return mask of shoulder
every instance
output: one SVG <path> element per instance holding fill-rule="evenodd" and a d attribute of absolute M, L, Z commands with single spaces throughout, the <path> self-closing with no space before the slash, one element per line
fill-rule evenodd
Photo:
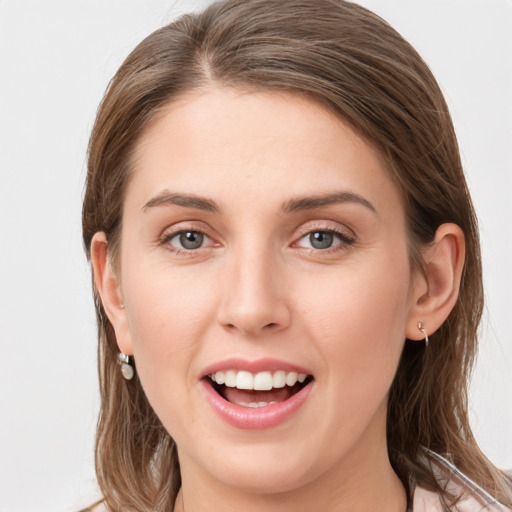
<path fill-rule="evenodd" d="M 442 504 L 439 497 L 438 493 L 425 489 L 421 487 L 416 487 L 414 491 L 413 498 L 412 512 L 444 512 Z"/>
<path fill-rule="evenodd" d="M 512 512 L 508 508 L 501 504 L 477 484 L 470 479 L 444 458 L 433 452 L 429 451 L 429 459 L 436 461 L 432 466 L 440 487 L 445 489 L 449 495 L 456 497 L 456 502 L 452 509 L 455 512 Z M 437 492 L 428 490 L 419 486 L 414 490 L 413 499 L 413 512 L 444 512 L 446 508 Z"/>

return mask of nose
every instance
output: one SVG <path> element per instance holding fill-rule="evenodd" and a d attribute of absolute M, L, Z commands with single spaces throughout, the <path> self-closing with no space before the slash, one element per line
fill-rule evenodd
<path fill-rule="evenodd" d="M 287 293 L 283 269 L 283 262 L 279 262 L 277 258 L 273 258 L 270 250 L 257 252 L 248 250 L 232 256 L 226 264 L 223 274 L 222 297 L 218 314 L 218 320 L 226 329 L 248 336 L 256 336 L 281 331 L 290 325 L 291 313 L 286 297 Z"/>

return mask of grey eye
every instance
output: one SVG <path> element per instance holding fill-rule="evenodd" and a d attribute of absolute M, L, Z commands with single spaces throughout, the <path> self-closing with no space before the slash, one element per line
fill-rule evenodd
<path fill-rule="evenodd" d="M 311 246 L 316 249 L 326 249 L 332 247 L 334 241 L 334 237 L 333 233 L 325 231 L 315 231 L 306 236 L 310 237 L 309 238 L 309 242 Z"/>
<path fill-rule="evenodd" d="M 204 239 L 204 234 L 196 231 L 183 231 L 173 237 L 175 240 L 176 238 L 180 245 L 185 249 L 190 250 L 198 249 L 203 245 Z"/>

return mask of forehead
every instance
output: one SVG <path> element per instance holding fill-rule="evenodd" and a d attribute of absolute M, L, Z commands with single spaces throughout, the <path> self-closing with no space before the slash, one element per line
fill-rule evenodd
<path fill-rule="evenodd" d="M 267 143 L 286 138 L 288 143 L 298 142 L 302 138 L 314 142 L 334 129 L 340 132 L 354 145 L 366 142 L 346 123 L 316 100 L 297 93 L 280 91 L 249 91 L 232 88 L 220 88 L 215 87 L 208 89 L 198 89 L 185 93 L 159 110 L 152 122 L 139 139 L 135 153 L 139 159 L 164 131 L 173 136 L 175 145 L 191 142 L 190 135 L 194 134 L 194 140 L 206 149 L 211 146 L 220 149 L 219 144 L 230 143 L 236 140 L 238 149 L 249 148 L 253 150 L 264 147 Z"/>
<path fill-rule="evenodd" d="M 205 91 L 194 91 L 183 96 L 165 107 L 139 140 L 135 151 L 134 172 L 128 190 L 128 195 L 136 193 L 140 204 L 166 187 L 179 192 L 189 192 L 211 196 L 217 194 L 221 201 L 244 193 L 247 200 L 262 198 L 268 205 L 275 192 L 292 196 L 302 195 L 313 190 L 322 194 L 341 187 L 347 190 L 366 188 L 378 204 L 380 195 L 391 194 L 400 203 L 398 192 L 389 178 L 384 161 L 378 151 L 355 132 L 348 124 L 314 101 L 292 93 L 244 92 L 237 90 L 216 88 Z"/>

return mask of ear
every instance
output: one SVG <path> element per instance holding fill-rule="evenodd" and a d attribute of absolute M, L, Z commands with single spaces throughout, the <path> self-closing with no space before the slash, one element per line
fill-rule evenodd
<path fill-rule="evenodd" d="M 126 310 L 123 302 L 123 298 L 120 280 L 114 271 L 113 266 L 108 254 L 107 248 L 108 242 L 104 232 L 97 232 L 93 237 L 91 244 L 91 260 L 93 269 L 94 283 L 97 291 L 101 299 L 105 312 L 115 331 L 117 343 L 121 352 L 127 355 L 133 355 L 132 342 Z"/>
<path fill-rule="evenodd" d="M 465 244 L 463 230 L 456 224 L 447 223 L 442 225 L 437 229 L 434 241 L 423 254 L 424 264 L 424 272 L 416 271 L 413 283 L 413 290 L 410 310 L 406 330 L 406 338 L 413 340 L 422 340 L 424 336 L 417 326 L 420 321 L 429 336 L 434 333 L 444 322 L 456 303 L 458 296 L 465 255 Z"/>

